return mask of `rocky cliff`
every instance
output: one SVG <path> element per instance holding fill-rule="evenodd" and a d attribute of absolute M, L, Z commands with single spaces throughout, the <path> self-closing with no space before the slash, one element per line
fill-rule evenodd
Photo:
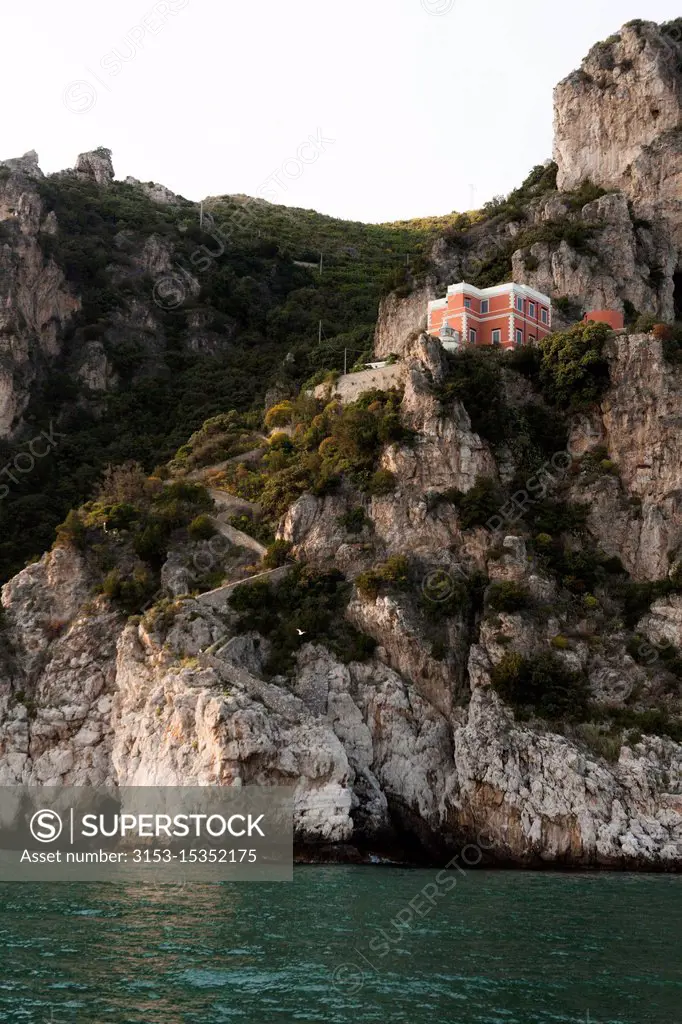
<path fill-rule="evenodd" d="M 344 349 L 365 346 L 370 332 L 360 313 L 379 293 L 378 279 L 348 302 L 322 290 L 350 264 L 349 289 L 365 254 L 370 269 L 386 258 L 386 227 L 378 226 L 370 254 L 345 244 L 336 253 L 335 275 L 311 275 L 310 233 L 324 230 L 304 212 L 282 225 L 269 207 L 222 197 L 213 204 L 242 235 L 206 234 L 190 204 L 157 185 L 115 181 L 108 150 L 82 155 L 73 170 L 44 179 L 34 152 L 0 165 L 1 437 L 18 436 L 54 408 L 66 442 L 53 458 L 54 492 L 78 505 L 107 461 L 142 460 L 106 475 L 98 497 L 68 516 L 51 551 L 19 572 L 3 587 L 0 632 L 0 784 L 294 784 L 297 840 L 307 856 L 429 858 L 474 842 L 492 863 L 679 870 L 682 860 L 682 346 L 674 326 L 646 324 L 679 316 L 679 28 L 640 22 L 595 49 L 556 92 L 556 162 L 535 168 L 520 188 L 476 214 L 454 217 L 432 246 L 429 264 L 404 267 L 415 240 L 395 231 L 398 290 L 381 300 L 374 351 L 404 357 L 388 382 L 333 392 L 324 372 Z M 423 330 L 426 302 L 455 278 L 489 286 L 511 276 L 553 295 L 558 333 L 539 351 L 446 354 Z M 41 497 L 17 495 L 4 519 L 4 548 L 49 538 L 64 506 L 40 519 L 50 482 L 45 458 L 33 471 Z M 632 327 L 623 335 L 576 323 L 585 308 L 623 308 Z M 318 337 L 320 292 L 335 319 L 335 336 L 311 350 L 302 335 Z M 267 413 L 248 406 L 271 384 Z M 87 435 L 88 464 L 73 454 Z"/>
<path fill-rule="evenodd" d="M 558 85 L 554 97 L 554 163 L 537 168 L 525 183 L 507 197 L 498 197 L 475 216 L 462 216 L 456 226 L 434 244 L 430 271 L 408 298 L 387 297 L 380 308 L 374 346 L 379 354 L 404 353 L 418 330 L 424 329 L 423 312 L 428 299 L 444 294 L 446 285 L 463 279 L 485 288 L 508 278 L 533 287 L 560 300 L 553 313 L 559 328 L 591 309 L 621 309 L 632 324 L 641 312 L 668 321 L 681 314 L 682 302 L 682 20 L 663 25 L 641 21 L 630 22 L 608 40 L 593 47 L 579 68 Z"/>
<path fill-rule="evenodd" d="M 624 26 L 619 33 L 593 47 L 579 69 L 557 86 L 555 96 L 555 133 L 554 154 L 558 167 L 557 185 L 562 190 L 576 189 L 584 181 L 624 193 L 632 202 L 638 217 L 669 226 L 678 253 L 682 247 L 682 21 L 662 25 L 651 22 L 633 21 Z"/>
<path fill-rule="evenodd" d="M 483 480 L 496 481 L 502 492 L 516 486 L 519 454 L 510 435 L 502 443 L 476 434 L 465 402 L 446 397 L 454 363 L 426 336 L 415 343 L 399 408 L 406 439 L 383 446 L 380 464 L 394 476 L 392 492 L 368 498 L 350 480 L 330 495 L 303 494 L 281 518 L 280 533 L 305 573 L 340 573 L 354 583 L 344 617 L 376 642 L 375 652 L 344 661 L 316 628 L 314 613 L 293 645 L 290 665 L 271 665 L 277 635 L 249 628 L 227 594 L 207 604 L 166 584 L 170 599 L 155 595 L 143 616 L 128 620 L 101 585 L 102 541 L 116 560 L 132 572 L 126 529 L 67 539 L 5 586 L 0 711 L 0 783 L 162 784 L 294 783 L 297 840 L 317 857 L 338 849 L 432 857 L 478 838 L 492 861 L 668 869 L 682 865 L 682 745 L 675 737 L 682 700 L 673 652 L 682 648 L 682 595 L 659 585 L 676 567 L 682 544 L 682 478 L 670 417 L 678 407 L 682 378 L 650 335 L 605 340 L 612 382 L 597 405 L 569 419 L 568 445 L 549 460 L 548 494 L 499 530 L 474 523 L 467 501 Z M 500 689 L 498 675 L 512 653 L 528 661 L 550 655 L 559 674 L 586 687 L 590 711 L 581 716 L 520 707 Z M 499 367 L 508 409 L 545 408 L 543 394 L 518 371 Z M 175 533 L 166 559 L 176 575 L 189 553 L 205 549 Z M 582 527 L 571 527 L 566 517 L 585 502 L 590 511 Z M 366 581 L 393 557 L 404 560 L 403 569 Z M 348 532 L 348 509 L 363 509 L 361 532 Z M 276 616 L 297 591 L 274 592 Z M 648 596 L 632 619 L 631 598 L 649 585 Z M 537 511 L 557 517 L 553 539 Z M 602 571 L 616 550 L 626 565 Z M 562 554 L 545 554 L 562 537 Z"/>

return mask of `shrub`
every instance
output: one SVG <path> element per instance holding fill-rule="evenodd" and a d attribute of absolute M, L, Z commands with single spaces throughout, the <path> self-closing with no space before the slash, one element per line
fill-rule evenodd
<path fill-rule="evenodd" d="M 156 587 L 152 573 L 144 567 L 137 566 L 129 578 L 123 578 L 118 568 L 111 570 L 104 579 L 102 586 L 102 592 L 113 602 L 117 604 L 126 614 L 131 615 L 140 613 L 155 591 Z"/>
<path fill-rule="evenodd" d="M 272 528 L 267 524 L 245 513 L 241 514 L 231 516 L 229 520 L 230 525 L 236 529 L 259 541 L 266 546 L 269 546 L 274 540 Z"/>
<path fill-rule="evenodd" d="M 188 532 L 191 539 L 196 541 L 207 540 L 216 535 L 217 531 L 210 517 L 205 514 L 200 514 L 191 521 L 188 527 Z"/>
<path fill-rule="evenodd" d="M 137 507 L 133 504 L 121 502 L 114 504 L 105 504 L 101 502 L 92 502 L 87 507 L 86 526 L 105 528 L 107 531 L 116 530 L 128 530 L 139 519 L 140 513 Z"/>
<path fill-rule="evenodd" d="M 447 372 L 444 381 L 436 392 L 442 404 L 446 406 L 455 401 L 461 401 L 469 415 L 473 431 L 492 443 L 498 443 L 505 440 L 511 422 L 502 384 L 499 355 L 496 351 L 468 348 L 454 354 L 447 352 Z"/>
<path fill-rule="evenodd" d="M 133 548 L 138 557 L 159 569 L 167 557 L 169 531 L 166 525 L 159 521 L 153 521 L 148 523 L 140 532 L 135 535 L 133 542 Z"/>
<path fill-rule="evenodd" d="M 593 753 L 609 762 L 614 763 L 618 761 L 623 744 L 622 732 L 619 730 L 615 732 L 605 731 L 603 727 L 595 723 L 590 722 L 581 724 L 578 728 L 578 735 Z"/>
<path fill-rule="evenodd" d="M 294 407 L 292 402 L 287 400 L 279 403 L 271 407 L 265 415 L 265 426 L 269 429 L 276 427 L 287 426 L 292 422 L 294 414 Z"/>
<path fill-rule="evenodd" d="M 674 336 L 674 331 L 671 325 L 663 323 L 656 323 L 653 327 L 652 334 L 657 339 L 666 342 L 673 340 Z"/>
<path fill-rule="evenodd" d="M 530 513 L 535 528 L 539 530 L 539 535 L 543 537 L 542 547 L 546 548 L 550 545 L 546 538 L 565 533 L 575 533 L 579 534 L 584 531 L 589 510 L 587 505 L 548 499 L 544 499 L 543 501 L 532 506 Z"/>
<path fill-rule="evenodd" d="M 554 636 L 551 640 L 551 646 L 558 650 L 565 650 L 569 648 L 570 644 L 568 640 L 565 636 L 559 634 Z"/>
<path fill-rule="evenodd" d="M 56 531 L 57 537 L 57 544 L 63 546 L 70 546 L 82 550 L 85 545 L 86 529 L 77 511 L 71 510 L 62 524 L 58 526 Z"/>
<path fill-rule="evenodd" d="M 356 534 L 361 533 L 365 526 L 372 522 L 368 519 L 362 506 L 358 506 L 350 510 L 339 518 L 340 524 L 350 533 Z"/>
<path fill-rule="evenodd" d="M 493 687 L 503 699 L 524 714 L 531 712 L 550 719 L 567 720 L 579 720 L 585 716 L 588 704 L 588 692 L 587 681 L 582 673 L 569 671 L 554 653 L 547 651 L 530 658 L 525 658 L 517 652 L 508 652 L 493 669 L 491 679 Z"/>
<path fill-rule="evenodd" d="M 140 464 L 134 461 L 129 461 L 120 465 L 114 466 L 110 465 L 105 469 L 102 480 L 96 494 L 96 501 L 102 505 L 129 504 L 135 505 L 149 498 L 158 489 L 158 485 L 149 478 Z"/>
<path fill-rule="evenodd" d="M 648 313 L 639 314 L 635 320 L 633 326 L 634 333 L 650 333 L 653 329 L 657 322 L 656 317 Z"/>
<path fill-rule="evenodd" d="M 503 496 L 496 482 L 490 478 L 479 477 L 472 488 L 468 492 L 464 493 L 453 490 L 448 494 L 457 507 L 460 528 L 463 530 L 479 526 L 485 526 L 489 519 L 498 513 L 504 502 Z"/>
<path fill-rule="evenodd" d="M 253 629 L 270 639 L 272 654 L 266 666 L 267 674 L 288 674 L 291 670 L 296 652 L 302 643 L 317 642 L 325 644 L 342 660 L 363 660 L 371 654 L 377 644 L 348 624 L 343 615 L 352 589 L 340 572 L 318 573 L 307 567 L 295 565 L 287 577 L 274 585 L 262 580 L 235 588 L 229 599 L 230 606 L 241 614 L 238 629 L 244 631 Z M 303 630 L 303 637 L 297 632 Z"/>
<path fill-rule="evenodd" d="M 292 545 L 289 541 L 279 539 L 270 544 L 263 558 L 263 564 L 266 568 L 271 569 L 277 568 L 283 566 L 287 561 Z"/>
<path fill-rule="evenodd" d="M 583 455 L 580 461 L 580 468 L 588 472 L 592 472 L 601 475 L 617 475 L 618 471 L 617 464 L 609 458 L 608 449 L 600 444 Z"/>
<path fill-rule="evenodd" d="M 539 342 L 542 359 L 540 380 L 544 393 L 549 401 L 561 408 L 572 409 L 580 408 L 593 403 L 601 397 L 609 382 L 608 364 L 602 354 L 604 342 L 612 330 L 604 323 L 581 322 L 563 332 L 553 333 Z"/>
<path fill-rule="evenodd" d="M 355 580 L 358 592 L 374 599 L 385 589 L 405 589 L 409 581 L 409 561 L 403 556 L 392 556 L 383 564 L 359 574 Z"/>
<path fill-rule="evenodd" d="M 515 581 L 502 581 L 491 584 L 486 594 L 488 606 L 495 612 L 514 612 L 527 607 L 530 602 L 530 595 L 526 587 Z"/>
<path fill-rule="evenodd" d="M 381 469 L 373 473 L 370 479 L 369 486 L 369 493 L 374 496 L 382 496 L 394 492 L 396 484 L 396 480 L 395 475 L 390 471 L 385 469 Z"/>
<path fill-rule="evenodd" d="M 294 449 L 294 444 L 290 436 L 285 432 L 276 432 L 270 436 L 268 443 L 269 449 L 272 450 L 282 451 L 286 453 L 291 453 Z"/>

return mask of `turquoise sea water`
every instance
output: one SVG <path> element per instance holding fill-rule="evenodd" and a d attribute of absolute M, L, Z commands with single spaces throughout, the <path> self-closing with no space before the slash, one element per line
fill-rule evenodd
<path fill-rule="evenodd" d="M 300 867 L 293 883 L 114 888 L 102 885 L 0 885 L 0 1021 L 4 1024 L 41 1024 L 45 1021 L 126 1024 L 269 1024 L 273 1022 L 329 1022 L 333 1024 L 533 1024 L 675 1024 L 682 1021 L 682 877 L 469 871 L 430 904 L 419 892 L 432 893 L 436 871 L 354 867 Z"/>

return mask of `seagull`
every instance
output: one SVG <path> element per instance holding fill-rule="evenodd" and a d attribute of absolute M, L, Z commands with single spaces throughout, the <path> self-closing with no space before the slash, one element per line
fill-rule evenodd
<path fill-rule="evenodd" d="M 302 629 L 297 628 L 297 630 L 296 630 L 299 636 L 301 636 L 305 635 L 305 631 L 300 630 Z"/>

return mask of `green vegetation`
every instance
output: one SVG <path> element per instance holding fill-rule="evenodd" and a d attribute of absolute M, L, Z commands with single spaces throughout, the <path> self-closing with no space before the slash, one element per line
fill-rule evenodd
<path fill-rule="evenodd" d="M 246 513 L 230 517 L 229 521 L 230 525 L 258 541 L 268 547 L 274 540 L 274 535 L 271 525 L 260 520 Z"/>
<path fill-rule="evenodd" d="M 507 196 L 497 196 L 483 206 L 483 213 L 488 217 L 496 217 L 501 218 L 505 221 L 525 220 L 525 207 L 530 200 L 552 191 L 556 190 L 557 173 L 558 169 L 556 162 L 551 162 L 546 165 L 536 165 L 531 171 L 520 187 L 514 190 Z"/>
<path fill-rule="evenodd" d="M 455 401 L 461 401 L 470 417 L 473 430 L 492 443 L 502 442 L 506 438 L 510 423 L 510 413 L 504 397 L 501 376 L 501 366 L 498 352 L 492 349 L 465 348 L 457 353 L 447 353 L 447 375 L 436 393 L 445 409 Z"/>
<path fill-rule="evenodd" d="M 410 584 L 410 569 L 408 560 L 403 556 L 392 556 L 384 563 L 358 575 L 355 582 L 359 592 L 365 596 L 375 599 L 379 594 L 388 590 L 407 590 Z"/>
<path fill-rule="evenodd" d="M 682 652 L 672 644 L 654 644 L 642 635 L 635 633 L 628 640 L 626 647 L 629 654 L 639 663 L 645 666 L 656 664 L 660 667 L 663 667 L 678 679 L 682 680 Z"/>
<path fill-rule="evenodd" d="M 286 564 L 292 546 L 290 542 L 283 540 L 275 540 L 268 548 L 267 552 L 263 558 L 263 564 L 265 568 L 270 569 L 278 568 Z"/>
<path fill-rule="evenodd" d="M 625 625 L 630 629 L 634 629 L 637 623 L 649 610 L 653 602 L 668 595 L 682 592 L 682 580 L 677 572 L 672 575 L 656 581 L 638 582 L 627 580 L 622 583 L 619 595 L 623 601 Z"/>
<path fill-rule="evenodd" d="M 657 736 L 667 736 L 679 743 L 682 742 L 682 719 L 673 717 L 665 708 L 655 708 L 639 711 L 629 708 L 603 708 L 594 710 L 591 717 L 597 722 L 610 722 L 615 729 L 622 730 L 632 730 L 640 737 L 644 734 Z"/>
<path fill-rule="evenodd" d="M 504 503 L 504 498 L 498 484 L 493 479 L 480 477 L 469 491 L 465 493 L 454 490 L 445 493 L 444 498 L 453 502 L 457 508 L 460 526 L 463 530 L 485 525 L 491 517 L 497 514 Z"/>
<path fill-rule="evenodd" d="M 128 615 L 139 613 L 155 593 L 158 585 L 153 574 L 148 568 L 136 566 L 129 578 L 123 578 L 118 568 L 112 569 L 106 576 L 102 585 L 102 593 L 119 606 L 124 613 Z"/>
<path fill-rule="evenodd" d="M 241 616 L 238 625 L 240 631 L 254 630 L 267 637 L 271 645 L 270 657 L 265 667 L 268 675 L 287 675 L 291 673 L 296 652 L 303 643 L 316 642 L 324 644 L 345 662 L 364 660 L 371 655 L 376 645 L 372 639 L 354 629 L 343 617 L 351 593 L 352 587 L 339 572 L 320 573 L 296 564 L 285 579 L 273 585 L 264 580 L 237 587 L 230 597 L 230 604 Z"/>
<path fill-rule="evenodd" d="M 492 583 L 488 589 L 486 596 L 488 607 L 494 611 L 512 613 L 527 608 L 531 602 L 530 595 L 526 587 L 515 581 L 509 580 Z"/>
<path fill-rule="evenodd" d="M 188 526 L 188 534 L 192 540 L 207 540 L 216 535 L 217 531 L 210 517 L 204 514 L 194 518 Z"/>
<path fill-rule="evenodd" d="M 528 476 L 549 457 L 564 447 L 567 441 L 567 430 L 562 413 L 537 402 L 529 402 L 521 406 L 511 406 L 506 397 L 503 373 L 505 369 L 510 369 L 530 378 L 539 386 L 540 358 L 538 350 L 529 346 L 505 353 L 493 348 L 469 348 L 456 353 L 447 353 L 447 372 L 444 380 L 436 392 L 445 409 L 454 400 L 461 401 L 469 415 L 473 430 L 495 447 L 504 445 L 510 448 L 517 464 Z"/>
<path fill-rule="evenodd" d="M 340 517 L 339 522 L 349 533 L 358 534 L 362 532 L 365 527 L 371 525 L 371 521 L 367 516 L 362 506 L 357 506 L 350 510 Z"/>
<path fill-rule="evenodd" d="M 582 456 L 580 463 L 581 470 L 596 478 L 601 475 L 618 475 L 618 469 L 617 464 L 610 459 L 608 450 L 605 446 L 599 445 Z"/>
<path fill-rule="evenodd" d="M 566 534 L 571 535 L 571 531 L 567 530 L 559 537 L 546 540 L 547 535 L 541 534 L 542 539 L 539 543 L 537 537 L 531 544 L 535 549 L 539 563 L 548 574 L 556 579 L 560 586 L 577 595 L 583 595 L 584 602 L 591 595 L 595 588 L 624 573 L 623 567 L 619 559 L 610 558 L 590 545 L 587 536 L 581 538 L 582 547 L 576 549 L 574 533 L 569 541 Z M 588 610 L 592 603 L 588 600 L 585 606 Z M 598 602 L 591 607 L 598 607 Z"/>
<path fill-rule="evenodd" d="M 552 720 L 579 721 L 586 716 L 588 705 L 588 688 L 586 678 L 581 673 L 569 671 L 557 655 L 547 650 L 527 659 L 517 652 L 508 652 L 493 669 L 491 680 L 493 687 L 504 700 L 515 708 L 520 717 L 528 717 L 533 714 Z"/>
<path fill-rule="evenodd" d="M 234 411 L 210 418 L 178 450 L 168 466 L 171 473 L 188 472 L 207 466 L 214 465 L 258 447 L 262 444 L 262 439 L 255 429 L 259 426 L 259 416 L 254 413 L 240 415 Z"/>
<path fill-rule="evenodd" d="M 147 477 L 140 465 L 131 462 L 107 470 L 95 499 L 87 503 L 78 511 L 72 511 L 57 531 L 56 543 L 93 551 L 95 565 L 104 576 L 101 590 L 127 614 L 134 614 L 142 610 L 159 588 L 159 572 L 166 559 L 171 539 L 205 539 L 216 532 L 206 512 L 212 510 L 212 499 L 201 485 L 185 482 L 176 482 L 164 487 L 158 479 Z M 132 555 L 137 556 L 126 576 L 116 562 L 130 563 Z M 114 555 L 112 544 L 122 540 L 126 548 Z"/>
<path fill-rule="evenodd" d="M 38 183 L 45 211 L 56 211 L 59 233 L 39 236 L 45 256 L 55 260 L 82 301 L 82 310 L 71 318 L 60 340 L 62 351 L 25 413 L 26 439 L 55 424 L 62 435 L 57 447 L 14 485 L 0 507 L 0 574 L 4 579 L 50 546 L 57 523 L 89 497 L 105 466 L 135 459 L 148 471 L 174 457 L 171 472 L 189 470 L 242 453 L 252 443 L 248 433 L 258 428 L 264 392 L 275 384 L 294 392 L 310 377 L 342 368 L 344 347 L 355 355 L 370 348 L 379 300 L 399 272 L 409 279 L 425 270 L 429 245 L 454 218 L 442 218 L 391 225 L 366 225 L 258 202 L 222 197 L 213 203 L 214 228 L 208 220 L 200 230 L 197 206 L 181 200 L 179 207 L 155 204 L 134 186 L 117 181 L 105 188 L 70 176 L 52 176 Z M 92 405 L 77 401 L 83 393 L 77 374 L 86 344 L 99 341 L 120 381 L 118 388 Z M 172 267 L 183 300 L 175 310 L 153 304 L 154 281 L 144 270 L 143 250 L 151 235 L 173 252 Z M 2 466 L 13 460 L 21 440 L 0 443 Z M 188 285 L 189 273 L 200 283 L 198 295 Z"/>
<path fill-rule="evenodd" d="M 392 441 L 410 442 L 411 436 L 401 425 L 399 415 L 400 393 L 396 391 L 383 392 L 374 390 L 361 395 L 357 401 L 345 406 L 334 400 L 326 405 L 303 394 L 293 403 L 290 413 L 293 436 L 275 434 L 261 463 L 253 467 L 238 462 L 227 468 L 219 485 L 245 499 L 260 502 L 267 522 L 272 526 L 293 502 L 306 490 L 319 495 L 337 488 L 345 477 L 358 489 L 377 495 L 387 493 L 395 486 L 391 472 L 375 468 L 383 445 Z"/>
<path fill-rule="evenodd" d="M 550 403 L 562 409 L 579 409 L 598 401 L 609 382 L 608 364 L 603 355 L 603 346 L 611 331 L 606 323 L 578 323 L 565 331 L 552 334 L 538 343 L 541 354 L 540 381 L 544 394 Z"/>

